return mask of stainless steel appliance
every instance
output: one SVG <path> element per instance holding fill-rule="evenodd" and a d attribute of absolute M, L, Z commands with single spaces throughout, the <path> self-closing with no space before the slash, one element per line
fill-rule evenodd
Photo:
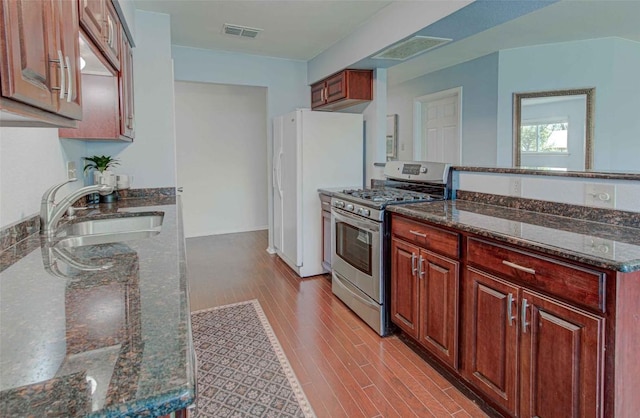
<path fill-rule="evenodd" d="M 369 189 L 347 190 L 334 194 L 331 201 L 332 211 L 332 236 L 334 240 L 332 247 L 332 291 L 362 319 L 382 336 L 387 335 L 390 330 L 388 282 L 390 271 L 386 264 L 389 244 L 385 238 L 389 235 L 388 224 L 385 220 L 385 208 L 390 205 L 434 201 L 448 198 L 449 165 L 444 163 L 389 161 L 385 167 L 384 174 L 386 179 L 382 187 Z"/>

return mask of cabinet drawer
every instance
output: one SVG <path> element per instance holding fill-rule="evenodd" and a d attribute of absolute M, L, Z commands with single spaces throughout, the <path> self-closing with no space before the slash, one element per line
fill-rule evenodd
<path fill-rule="evenodd" d="M 330 212 L 331 210 L 331 196 L 321 193 L 320 192 L 319 196 L 321 203 L 321 207 L 323 211 Z"/>
<path fill-rule="evenodd" d="M 459 234 L 397 216 L 393 216 L 392 221 L 392 234 L 404 240 L 415 244 L 419 246 L 455 259 L 459 259 Z"/>
<path fill-rule="evenodd" d="M 467 241 L 467 262 L 488 271 L 497 273 L 504 277 L 514 279 L 564 299 L 605 312 L 605 274 L 600 272 L 550 259 L 469 237 Z"/>

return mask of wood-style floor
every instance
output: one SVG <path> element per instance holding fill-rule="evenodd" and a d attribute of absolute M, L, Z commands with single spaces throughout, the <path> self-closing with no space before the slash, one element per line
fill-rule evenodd
<path fill-rule="evenodd" d="M 267 231 L 252 232 L 187 239 L 187 252 L 191 307 L 192 311 L 253 299 L 258 299 L 304 390 L 318 417 L 486 417 L 481 410 L 395 336 L 381 338 L 365 324 L 332 294 L 329 276 L 318 276 L 302 280 L 276 256 L 267 254 Z"/>

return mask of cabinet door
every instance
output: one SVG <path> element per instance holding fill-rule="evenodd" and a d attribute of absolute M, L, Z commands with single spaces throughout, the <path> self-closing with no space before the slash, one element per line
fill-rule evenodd
<path fill-rule="evenodd" d="M 311 86 L 311 105 L 312 109 L 318 106 L 322 105 L 326 103 L 324 96 L 325 86 L 325 82 L 320 82 Z"/>
<path fill-rule="evenodd" d="M 116 70 L 120 70 L 121 63 L 120 60 L 120 53 L 122 41 L 121 39 L 122 33 L 121 23 L 113 5 L 110 0 L 106 0 L 105 19 L 105 29 L 103 47 L 104 54 Z"/>
<path fill-rule="evenodd" d="M 524 291 L 521 308 L 521 397 L 520 416 L 525 417 L 602 417 L 602 378 L 603 360 L 601 356 L 603 349 L 603 319 L 574 309 L 542 296 Z"/>
<path fill-rule="evenodd" d="M 126 137 L 133 139 L 135 136 L 135 124 L 133 78 L 133 53 L 127 38 L 123 33 L 122 36 L 122 41 L 120 83 L 121 128 L 121 134 Z"/>
<path fill-rule="evenodd" d="M 419 325 L 419 342 L 435 355 L 453 368 L 458 369 L 458 299 L 459 263 L 424 250 L 420 252 L 419 265 Z"/>
<path fill-rule="evenodd" d="M 323 231 L 322 235 L 323 239 L 323 267 L 330 271 L 331 269 L 332 242 L 331 237 L 331 212 L 326 210 L 322 210 L 323 226 Z"/>
<path fill-rule="evenodd" d="M 105 0 L 79 0 L 79 14 L 80 24 L 91 38 L 98 44 L 103 44 L 105 37 L 105 24 L 104 26 L 105 19 L 106 7 Z"/>
<path fill-rule="evenodd" d="M 391 248 L 392 252 L 391 291 L 391 320 L 409 335 L 416 339 L 418 338 L 418 304 L 419 300 L 418 295 L 417 263 L 419 255 L 419 248 L 398 240 L 393 238 Z"/>
<path fill-rule="evenodd" d="M 75 119 L 82 119 L 81 80 L 80 64 L 79 29 L 79 22 L 77 4 L 74 2 L 66 0 L 54 0 L 53 3 L 56 26 L 56 31 L 58 42 L 58 47 L 62 52 L 64 63 L 64 70 L 66 90 L 63 97 L 57 96 L 59 104 L 57 113 Z"/>
<path fill-rule="evenodd" d="M 0 70 L 1 74 L 2 96 L 52 112 L 57 111 L 57 100 L 56 95 L 60 93 L 60 76 L 64 63 L 59 62 L 59 57 L 63 53 L 57 54 L 54 39 L 55 35 L 50 1 L 13 0 L 1 2 L 1 20 L 0 30 L 2 34 L 0 38 L 3 42 L 0 45 L 2 57 Z"/>
<path fill-rule="evenodd" d="M 516 316 L 519 288 L 499 279 L 471 268 L 467 268 L 464 286 L 464 316 L 463 323 L 465 340 L 463 374 L 471 383 L 510 413 L 515 416 L 517 404 L 517 368 L 518 324 Z"/>
<path fill-rule="evenodd" d="M 331 77 L 326 80 L 326 87 L 325 96 L 326 103 L 331 103 L 338 100 L 344 99 L 347 95 L 348 86 L 347 85 L 347 79 L 344 71 Z"/>

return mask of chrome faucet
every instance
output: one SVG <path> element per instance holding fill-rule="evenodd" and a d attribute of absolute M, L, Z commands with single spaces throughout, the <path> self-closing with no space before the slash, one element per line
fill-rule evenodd
<path fill-rule="evenodd" d="M 55 194 L 59 189 L 68 183 L 77 181 L 77 178 L 73 178 L 61 183 L 53 186 L 46 191 L 43 195 L 41 203 L 40 217 L 41 223 L 41 234 L 50 236 L 54 233 L 60 219 L 67 210 L 75 201 L 84 196 L 97 192 L 102 195 L 106 195 L 114 191 L 114 187 L 106 184 L 101 184 L 83 187 L 73 192 L 62 199 L 59 203 L 55 203 Z"/>

